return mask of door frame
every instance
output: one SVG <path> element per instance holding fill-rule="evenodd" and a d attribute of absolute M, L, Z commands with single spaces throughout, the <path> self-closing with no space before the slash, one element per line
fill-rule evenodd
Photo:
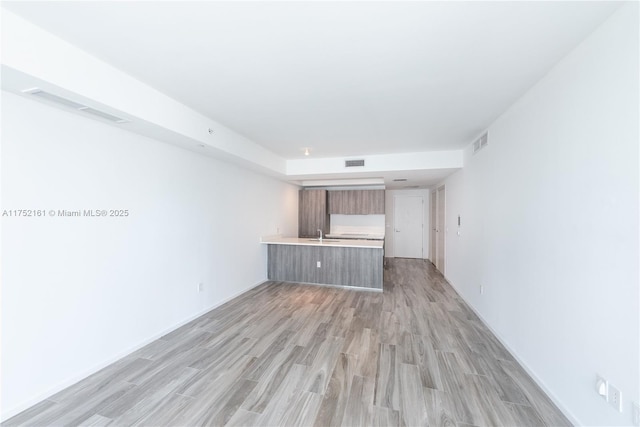
<path fill-rule="evenodd" d="M 442 249 L 436 236 L 436 256 L 434 257 L 436 261 L 436 268 L 441 272 L 444 277 L 446 269 L 446 212 L 447 214 L 446 205 L 446 188 L 444 184 L 436 188 L 436 200 L 437 204 L 436 209 L 436 228 L 439 230 L 438 233 L 442 233 Z M 442 256 L 441 271 L 438 265 L 440 260 L 438 256 L 441 248 L 442 250 Z M 442 205 L 442 224 L 440 224 L 439 217 L 439 211 Z M 443 200 L 440 200 L 440 191 L 443 191 Z"/>
<path fill-rule="evenodd" d="M 429 219 L 429 259 L 431 263 L 435 266 L 436 254 L 436 231 L 437 201 L 437 189 L 433 189 L 435 190 L 430 191 L 430 195 L 429 202 L 430 202 L 429 211 L 430 216 Z"/>

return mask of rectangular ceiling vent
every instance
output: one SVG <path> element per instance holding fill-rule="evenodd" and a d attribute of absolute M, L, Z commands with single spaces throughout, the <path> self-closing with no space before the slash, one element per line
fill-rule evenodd
<path fill-rule="evenodd" d="M 117 123 L 123 123 L 127 122 L 127 121 L 121 118 L 99 110 L 94 109 L 89 107 L 79 109 L 88 114 L 89 114 Z"/>
<path fill-rule="evenodd" d="M 485 132 L 480 138 L 473 143 L 473 152 L 474 154 L 483 148 L 488 145 L 488 132 Z"/>
<path fill-rule="evenodd" d="M 359 159 L 357 160 L 345 160 L 345 167 L 364 167 L 365 165 L 365 160 L 363 159 Z"/>
<path fill-rule="evenodd" d="M 49 102 L 89 114 L 116 123 L 126 123 L 130 121 L 116 116 L 87 106 L 51 93 L 50 93 L 38 88 L 32 88 L 21 91 L 24 93 L 32 95 Z"/>

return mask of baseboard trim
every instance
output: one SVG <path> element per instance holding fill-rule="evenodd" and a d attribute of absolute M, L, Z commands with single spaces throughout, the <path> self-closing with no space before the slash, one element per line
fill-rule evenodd
<path fill-rule="evenodd" d="M 270 280 L 270 282 L 275 283 L 279 283 L 298 284 L 315 286 L 328 287 L 350 290 L 364 291 L 375 292 L 383 292 L 383 289 L 377 288 L 363 287 L 343 285 L 328 284 L 308 282 L 300 282 L 284 281 L 280 281 Z"/>
<path fill-rule="evenodd" d="M 464 296 L 458 287 L 454 285 L 452 281 L 447 277 L 443 275 L 445 279 L 452 287 L 460 297 L 482 322 L 491 332 L 505 348 L 510 354 L 520 365 L 536 384 L 552 401 L 556 406 L 571 423 L 576 426 L 582 425 L 576 418 L 561 402 L 557 397 L 545 384 L 539 377 L 517 354 L 507 343 L 496 330 L 493 329 L 486 320 Z"/>
<path fill-rule="evenodd" d="M 117 361 L 136 351 L 167 334 L 220 306 L 263 284 L 269 281 L 265 279 L 214 304 L 190 316 L 152 336 L 104 361 L 81 373 L 73 377 L 63 381 L 30 399 L 6 411 L 2 411 L 0 415 L 0 422 L 4 422 L 37 404 L 45 400 L 68 387 L 84 379 Z"/>

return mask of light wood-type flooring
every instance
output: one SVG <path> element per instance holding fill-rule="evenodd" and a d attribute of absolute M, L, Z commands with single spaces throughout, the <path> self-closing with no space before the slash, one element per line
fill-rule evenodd
<path fill-rule="evenodd" d="M 170 426 L 222 425 L 239 426 L 514 426 L 571 425 L 566 419 L 428 261 L 395 259 L 387 262 L 384 293 L 306 285 L 269 282 L 255 288 L 3 423 L 3 425 Z"/>

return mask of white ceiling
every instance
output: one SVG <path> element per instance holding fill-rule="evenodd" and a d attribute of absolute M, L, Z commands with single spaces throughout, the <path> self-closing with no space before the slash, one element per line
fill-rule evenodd
<path fill-rule="evenodd" d="M 457 149 L 463 148 L 620 5 L 612 2 L 179 2 L 149 1 L 71 2 L 2 2 L 5 7 L 195 109 L 246 136 L 287 159 L 302 157 L 302 147 L 311 147 L 313 156 L 325 157 Z"/>

